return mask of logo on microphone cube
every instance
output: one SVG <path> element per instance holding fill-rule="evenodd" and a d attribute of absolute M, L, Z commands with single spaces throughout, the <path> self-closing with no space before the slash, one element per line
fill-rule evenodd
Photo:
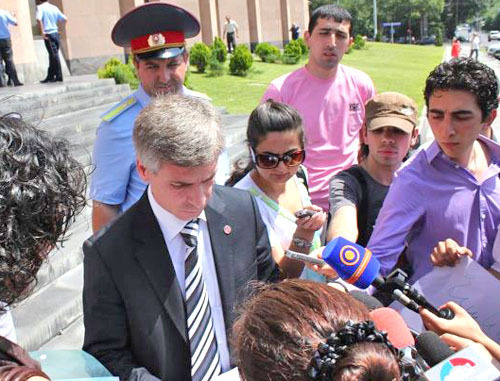
<path fill-rule="evenodd" d="M 484 355 L 483 350 L 476 344 L 472 344 L 467 347 L 454 354 L 425 372 L 425 376 L 430 380 L 451 381 L 494 381 L 500 379 L 500 371 L 497 363 Z"/>
<path fill-rule="evenodd" d="M 473 369 L 476 365 L 473 361 L 465 358 L 453 358 L 445 362 L 442 368 L 440 374 L 440 381 L 451 381 L 468 380 L 470 376 L 474 374 L 475 369 Z"/>
<path fill-rule="evenodd" d="M 360 256 L 359 249 L 358 251 L 356 247 L 349 245 L 343 246 L 340 252 L 339 258 L 342 263 L 347 266 L 353 266 L 357 264 L 359 262 Z"/>

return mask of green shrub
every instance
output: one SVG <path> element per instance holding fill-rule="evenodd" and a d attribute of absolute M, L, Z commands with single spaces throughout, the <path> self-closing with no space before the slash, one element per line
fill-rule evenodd
<path fill-rule="evenodd" d="M 216 58 L 220 63 L 224 63 L 226 61 L 227 57 L 227 51 L 225 43 L 224 43 L 220 37 L 215 37 L 213 43 L 211 47 L 212 51 L 212 55 L 215 54 Z"/>
<path fill-rule="evenodd" d="M 353 48 L 358 50 L 364 48 L 365 46 L 365 41 L 361 35 L 359 34 L 357 35 L 356 35 L 354 39 Z"/>
<path fill-rule="evenodd" d="M 296 40 L 300 47 L 301 47 L 302 55 L 303 56 L 307 56 L 308 54 L 308 48 L 303 38 L 301 37 Z"/>
<path fill-rule="evenodd" d="M 353 44 L 351 44 L 348 48 L 346 52 L 346 54 L 350 54 L 352 53 L 354 49 Z"/>
<path fill-rule="evenodd" d="M 117 84 L 129 84 L 132 89 L 137 89 L 139 84 L 139 80 L 136 75 L 134 66 L 130 58 L 127 64 L 122 63 L 118 58 L 112 58 L 107 61 L 103 67 L 99 68 L 97 72 L 98 78 L 114 78 Z"/>
<path fill-rule="evenodd" d="M 283 64 L 290 64 L 290 65 L 298 63 L 300 60 L 300 56 L 292 55 L 290 55 L 286 53 L 285 53 L 281 56 L 281 60 Z"/>
<path fill-rule="evenodd" d="M 282 58 L 282 62 L 286 64 L 293 64 L 298 63 L 302 55 L 302 49 L 300 45 L 297 41 L 298 40 L 292 40 L 285 46 L 284 51 Z"/>
<path fill-rule="evenodd" d="M 376 43 L 377 42 L 381 42 L 382 40 L 382 36 L 383 36 L 381 31 L 377 31 L 375 38 Z"/>
<path fill-rule="evenodd" d="M 280 55 L 280 49 L 275 46 L 265 42 L 263 43 L 258 43 L 255 49 L 255 53 L 262 61 L 267 62 L 273 63 L 279 59 Z"/>
<path fill-rule="evenodd" d="M 231 57 L 229 67 L 231 74 L 239 76 L 246 76 L 251 67 L 253 63 L 253 59 L 252 55 L 250 51 L 246 45 L 237 45 Z"/>
<path fill-rule="evenodd" d="M 191 74 L 190 66 L 188 66 L 186 71 L 184 79 L 184 83 L 183 83 L 185 87 L 191 90 L 194 90 L 189 79 L 189 78 Z"/>
<path fill-rule="evenodd" d="M 218 60 L 217 55 L 217 51 L 213 49 L 212 53 L 208 66 L 208 70 L 209 76 L 214 77 L 218 77 L 223 75 L 224 73 L 224 64 Z"/>
<path fill-rule="evenodd" d="M 194 44 L 190 51 L 190 64 L 196 66 L 199 73 L 204 73 L 207 66 L 209 62 L 211 55 L 211 50 L 209 46 L 203 43 L 198 42 Z"/>

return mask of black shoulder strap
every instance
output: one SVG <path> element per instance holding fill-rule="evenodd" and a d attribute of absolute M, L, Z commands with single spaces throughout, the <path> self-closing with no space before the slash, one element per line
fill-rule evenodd
<path fill-rule="evenodd" d="M 362 191 L 360 204 L 357 208 L 357 218 L 358 236 L 357 243 L 363 246 L 367 244 L 368 239 L 367 235 L 368 231 L 368 216 L 369 194 L 366 180 L 364 175 L 362 171 L 359 166 L 355 165 L 345 171 L 355 177 L 358 182 L 360 186 Z"/>
<path fill-rule="evenodd" d="M 301 179 L 307 191 L 309 191 L 308 185 L 307 178 L 304 168 L 301 164 L 296 174 L 296 176 L 300 179 Z"/>

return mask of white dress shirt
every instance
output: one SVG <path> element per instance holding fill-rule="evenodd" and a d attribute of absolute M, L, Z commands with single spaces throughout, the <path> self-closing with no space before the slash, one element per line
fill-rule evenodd
<path fill-rule="evenodd" d="M 201 262 L 202 274 L 206 285 L 218 348 L 223 373 L 230 369 L 229 353 L 221 300 L 214 260 L 210 240 L 205 212 L 204 211 L 199 215 L 198 255 Z M 154 198 L 150 187 L 148 187 L 148 197 L 150 205 L 161 229 L 168 251 L 173 264 L 177 280 L 184 298 L 185 298 L 185 258 L 190 249 L 185 243 L 180 233 L 183 228 L 189 221 L 181 220 L 160 206 Z"/>

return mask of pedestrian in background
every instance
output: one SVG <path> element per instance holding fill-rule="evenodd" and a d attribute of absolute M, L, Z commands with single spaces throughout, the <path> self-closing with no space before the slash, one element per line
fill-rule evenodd
<path fill-rule="evenodd" d="M 4 63 L 5 67 L 5 71 L 8 76 L 8 85 L 22 86 L 24 84 L 19 81 L 17 76 L 17 72 L 13 60 L 12 45 L 10 36 L 9 25 L 17 26 L 17 22 L 16 18 L 11 15 L 7 10 L 0 9 L 0 53 L 1 59 Z M 0 78 L 0 87 L 6 86 L 3 80 L 4 78 Z"/>
<path fill-rule="evenodd" d="M 480 44 L 480 38 L 478 33 L 476 32 L 474 32 L 471 41 L 471 47 L 470 56 L 468 57 L 472 58 L 474 54 L 475 56 L 476 61 L 478 59 L 478 55 Z"/>
<path fill-rule="evenodd" d="M 296 23 L 292 23 L 292 25 L 290 29 L 290 31 L 292 35 L 292 40 L 297 40 L 299 38 L 300 32 L 300 28 Z"/>
<path fill-rule="evenodd" d="M 451 57 L 453 58 L 457 58 L 460 56 L 461 46 L 460 42 L 457 37 L 454 37 L 452 41 L 451 53 Z"/>
<path fill-rule="evenodd" d="M 239 38 L 238 33 L 238 25 L 233 19 L 232 21 L 230 15 L 226 16 L 226 22 L 224 26 L 223 37 L 224 39 L 227 36 L 228 53 L 232 53 L 236 45 L 236 38 Z"/>
<path fill-rule="evenodd" d="M 55 6 L 51 4 L 46 0 L 36 0 L 37 8 L 36 15 L 36 19 L 48 53 L 49 55 L 49 64 L 47 76 L 41 83 L 55 82 L 57 81 L 62 82 L 63 80 L 61 65 L 58 52 L 59 52 L 60 38 L 58 31 L 58 23 L 67 21 L 66 16 Z"/>

